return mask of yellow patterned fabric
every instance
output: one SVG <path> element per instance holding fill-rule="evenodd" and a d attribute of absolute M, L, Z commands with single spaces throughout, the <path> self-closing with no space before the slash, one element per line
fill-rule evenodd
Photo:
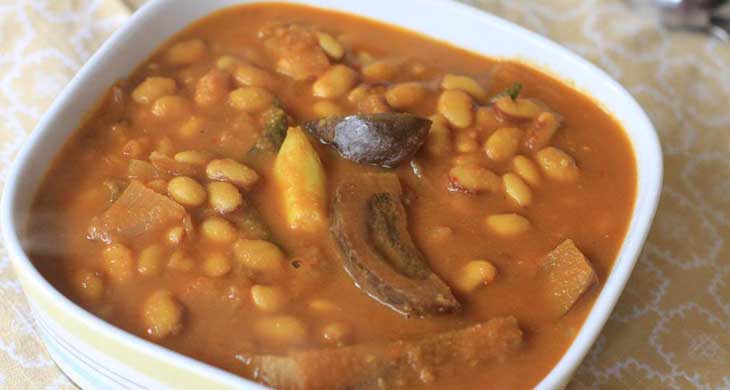
<path fill-rule="evenodd" d="M 42 114 L 86 60 L 113 31 L 124 23 L 130 12 L 122 2 L 102 0 L 0 0 L 0 186 L 4 185 L 9 165 L 25 138 L 31 131 Z M 0 389 L 76 389 L 58 369 L 48 355 L 36 331 L 27 302 L 11 268 L 2 241 L 0 244 Z"/>
<path fill-rule="evenodd" d="M 634 12 L 622 0 L 465 0 L 470 3 L 554 39 L 598 65 L 627 87 L 649 114 L 660 135 L 665 156 L 665 182 L 658 214 L 644 252 L 612 317 L 568 388 L 572 389 L 645 389 L 730 388 L 730 46 L 702 35 L 664 32 L 651 14 Z M 39 118 L 75 72 L 112 31 L 121 25 L 134 7 L 144 0 L 0 0 L 0 187 L 4 181 L 10 161 Z M 37 335 L 26 301 L 0 244 L 0 389 L 74 389 L 51 361 Z"/>

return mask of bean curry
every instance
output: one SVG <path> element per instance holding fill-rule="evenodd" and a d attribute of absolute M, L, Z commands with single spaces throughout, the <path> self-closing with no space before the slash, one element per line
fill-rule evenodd
<path fill-rule="evenodd" d="M 96 315 L 138 336 L 274 388 L 363 388 L 532 388 L 550 371 L 573 340 L 610 271 L 625 234 L 634 203 L 636 180 L 635 161 L 630 144 L 618 122 L 588 97 L 535 68 L 518 62 L 485 58 L 405 30 L 357 17 L 298 5 L 260 4 L 229 8 L 198 21 L 174 37 L 126 79 L 115 84 L 62 151 L 39 190 L 29 222 L 29 253 L 45 277 L 64 294 Z"/>

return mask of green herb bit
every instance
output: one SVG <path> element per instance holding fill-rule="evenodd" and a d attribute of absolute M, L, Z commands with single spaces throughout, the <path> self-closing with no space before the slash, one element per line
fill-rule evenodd
<path fill-rule="evenodd" d="M 492 100 L 505 96 L 508 96 L 513 100 L 517 99 L 522 89 L 523 85 L 519 82 L 516 82 L 507 88 L 502 92 L 494 96 Z"/>
<path fill-rule="evenodd" d="M 521 91 L 523 86 L 520 82 L 514 82 L 510 87 L 505 90 L 505 92 L 511 99 L 516 100 L 519 95 Z"/>
<path fill-rule="evenodd" d="M 289 116 L 283 108 L 281 102 L 277 99 L 268 110 L 262 114 L 263 132 L 251 151 L 252 152 L 262 151 L 277 152 L 281 145 L 286 135 L 287 130 L 289 126 Z"/>

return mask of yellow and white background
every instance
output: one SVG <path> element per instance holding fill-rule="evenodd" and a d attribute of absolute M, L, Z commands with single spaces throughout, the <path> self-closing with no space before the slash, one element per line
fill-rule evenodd
<path fill-rule="evenodd" d="M 730 389 L 730 45 L 700 34 L 666 32 L 650 13 L 636 12 L 620 0 L 463 0 L 468 3 L 515 22 L 560 43 L 598 65 L 623 84 L 649 114 L 660 135 L 664 154 L 665 176 L 660 206 L 648 242 L 624 293 L 608 323 L 568 388 L 574 389 Z M 93 52 L 145 0 L 0 0 L 0 188 L 4 182 L 9 164 L 43 112 Z M 76 389 L 51 361 L 35 331 L 29 309 L 0 242 L 0 389 Z"/>

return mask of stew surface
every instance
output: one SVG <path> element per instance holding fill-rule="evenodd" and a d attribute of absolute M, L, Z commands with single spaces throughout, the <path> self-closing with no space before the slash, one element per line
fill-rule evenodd
<path fill-rule="evenodd" d="M 275 388 L 532 388 L 550 371 L 574 338 L 609 273 L 626 232 L 635 197 L 635 161 L 629 141 L 617 121 L 585 95 L 534 68 L 516 62 L 491 60 L 398 28 L 349 15 L 295 5 L 263 4 L 231 8 L 204 18 L 179 33 L 130 76 L 113 87 L 60 154 L 39 191 L 29 223 L 29 253 L 40 271 L 62 292 L 93 313 L 126 330 L 177 351 Z"/>

